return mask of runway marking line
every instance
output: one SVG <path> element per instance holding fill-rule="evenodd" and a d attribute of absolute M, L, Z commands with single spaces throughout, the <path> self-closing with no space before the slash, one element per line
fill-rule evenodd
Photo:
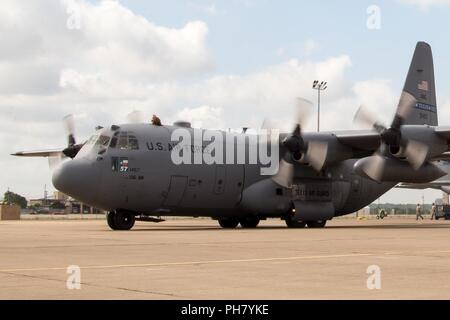
<path fill-rule="evenodd" d="M 194 261 L 180 262 L 151 263 L 137 264 L 127 264 L 105 265 L 79 267 L 83 270 L 90 269 L 103 269 L 126 268 L 152 267 L 171 266 L 181 266 L 196 265 L 215 264 L 232 263 L 255 262 L 287 261 L 302 260 L 324 259 L 337 258 L 364 257 L 382 255 L 404 255 L 413 254 L 450 253 L 450 250 L 439 251 L 411 252 L 390 252 L 368 253 L 337 254 L 333 255 L 318 255 L 304 256 L 282 257 L 263 258 L 243 259 L 217 260 Z M 50 271 L 66 270 L 68 267 L 42 267 L 40 268 L 27 268 L 5 269 L 0 269 L 0 273 L 13 272 Z"/>

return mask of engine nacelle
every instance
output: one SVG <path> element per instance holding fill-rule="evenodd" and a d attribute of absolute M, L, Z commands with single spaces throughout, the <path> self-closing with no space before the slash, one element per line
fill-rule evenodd
<path fill-rule="evenodd" d="M 441 189 L 442 191 L 448 194 L 450 194 L 450 186 L 442 186 Z"/>
<path fill-rule="evenodd" d="M 244 210 L 252 213 L 264 215 L 281 215 L 287 213 L 291 208 L 291 199 L 286 193 L 286 189 L 284 189 L 277 184 L 270 178 L 258 182 L 248 187 L 243 191 L 242 198 L 240 205 Z"/>
<path fill-rule="evenodd" d="M 429 159 L 435 156 L 437 156 L 448 150 L 447 140 L 436 134 L 434 128 L 429 126 L 410 125 L 403 127 L 402 126 L 401 131 L 402 139 L 408 141 L 412 141 L 420 143 L 427 149 L 427 155 L 426 159 Z M 397 158 L 406 158 L 405 147 L 389 146 L 389 152 Z"/>
<path fill-rule="evenodd" d="M 352 148 L 342 144 L 337 138 L 335 134 L 331 133 L 305 133 L 304 136 L 305 141 L 307 144 L 311 142 L 314 143 L 320 143 L 325 146 L 326 150 L 325 155 L 325 159 L 324 166 L 335 164 L 334 163 L 348 159 L 352 157 L 353 153 Z M 293 160 L 299 163 L 308 165 L 309 163 L 308 157 L 307 153 L 303 152 L 296 155 L 298 156 L 293 156 Z"/>
<path fill-rule="evenodd" d="M 433 163 L 428 162 L 423 165 L 417 170 L 413 169 L 407 161 L 403 161 L 393 158 L 385 158 L 383 167 L 379 179 L 380 182 L 393 182 L 416 183 L 427 183 L 435 180 L 447 174 Z M 354 165 L 355 172 L 361 176 L 370 178 L 369 173 L 374 161 L 375 156 L 368 157 L 358 160 Z"/>

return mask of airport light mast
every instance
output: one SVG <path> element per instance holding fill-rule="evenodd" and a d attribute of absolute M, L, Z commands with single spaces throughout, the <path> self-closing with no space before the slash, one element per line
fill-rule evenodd
<path fill-rule="evenodd" d="M 317 126 L 317 132 L 320 132 L 320 99 L 321 91 L 323 91 L 327 89 L 327 83 L 328 82 L 324 81 L 315 80 L 313 83 L 313 89 L 318 91 L 318 107 Z"/>

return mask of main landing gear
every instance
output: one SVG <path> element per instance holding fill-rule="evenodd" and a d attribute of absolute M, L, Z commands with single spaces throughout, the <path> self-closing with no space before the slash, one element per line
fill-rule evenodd
<path fill-rule="evenodd" d="M 113 230 L 129 230 L 134 226 L 135 222 L 135 217 L 134 213 L 127 211 L 122 210 L 118 210 L 116 211 L 112 211 L 107 214 L 107 222 L 109 227 Z"/>
<path fill-rule="evenodd" d="M 255 228 L 259 225 L 260 219 L 256 217 L 244 217 L 242 218 L 230 217 L 228 218 L 224 218 L 218 219 L 219 224 L 222 228 L 227 229 L 233 229 L 237 227 L 240 224 L 242 228 Z"/>
<path fill-rule="evenodd" d="M 308 228 L 321 228 L 325 227 L 327 220 L 307 221 L 299 221 L 293 220 L 291 216 L 287 216 L 285 219 L 285 222 L 289 229 L 290 228 L 303 228 L 308 225 Z"/>

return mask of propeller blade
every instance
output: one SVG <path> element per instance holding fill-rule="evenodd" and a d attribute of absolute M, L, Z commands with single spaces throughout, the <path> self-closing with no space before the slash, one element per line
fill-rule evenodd
<path fill-rule="evenodd" d="M 370 157 L 369 161 L 366 167 L 363 169 L 367 176 L 374 180 L 378 182 L 380 182 L 383 175 L 384 168 L 385 164 L 385 158 L 378 154 L 377 155 Z"/>
<path fill-rule="evenodd" d="M 68 115 L 63 118 L 63 119 L 65 126 L 67 134 L 74 134 L 74 116 L 71 114 Z"/>
<path fill-rule="evenodd" d="M 278 173 L 272 177 L 272 180 L 279 185 L 286 188 L 291 188 L 293 180 L 294 170 L 294 165 L 282 159 L 280 162 L 279 167 Z"/>
<path fill-rule="evenodd" d="M 296 108 L 297 112 L 296 117 L 296 122 L 300 127 L 300 129 L 305 127 L 306 124 L 309 118 L 309 116 L 312 112 L 313 107 L 313 103 L 310 101 L 306 99 L 302 98 L 297 98 L 296 101 Z"/>
<path fill-rule="evenodd" d="M 369 126 L 373 128 L 378 132 L 381 133 L 382 131 L 386 129 L 386 128 L 382 123 L 377 120 L 376 116 L 371 113 L 368 108 L 367 108 L 363 105 L 361 105 L 358 109 L 353 119 L 354 123 L 360 123 Z"/>
<path fill-rule="evenodd" d="M 396 114 L 402 118 L 403 119 L 405 119 L 409 114 L 414 106 L 416 105 L 417 101 L 415 97 L 409 93 L 405 91 L 403 91 L 401 95 L 399 103 Z"/>
<path fill-rule="evenodd" d="M 308 163 L 317 171 L 321 171 L 325 163 L 327 157 L 328 149 L 328 143 L 324 142 L 312 141 L 308 143 L 308 146 L 305 157 Z"/>
<path fill-rule="evenodd" d="M 428 150 L 429 150 L 428 146 L 420 142 L 413 140 L 408 140 L 406 145 L 405 152 L 405 153 L 407 160 L 415 170 L 417 170 L 423 165 L 426 160 L 428 154 Z"/>
<path fill-rule="evenodd" d="M 261 126 L 261 131 L 257 134 L 261 135 L 264 131 L 267 135 L 268 138 L 271 134 L 273 129 L 274 130 L 276 129 L 278 130 L 277 126 L 275 124 L 272 120 L 265 118 Z"/>
<path fill-rule="evenodd" d="M 67 135 L 68 135 L 68 145 L 71 146 L 75 145 L 76 144 L 75 135 L 75 123 L 74 116 L 71 114 L 64 117 L 63 120 Z"/>

